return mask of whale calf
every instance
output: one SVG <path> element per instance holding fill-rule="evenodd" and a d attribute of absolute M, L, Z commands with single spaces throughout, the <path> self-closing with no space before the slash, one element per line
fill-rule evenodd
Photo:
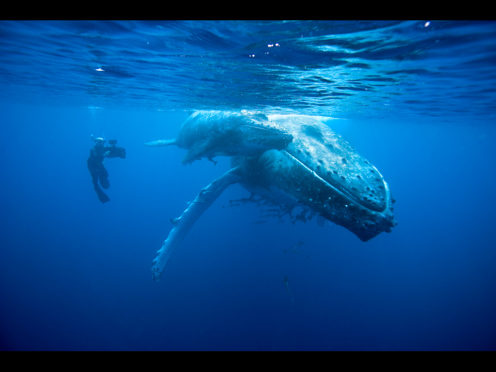
<path fill-rule="evenodd" d="M 148 146 L 167 146 L 174 145 L 188 150 L 183 163 L 190 163 L 205 157 L 211 160 L 216 156 L 253 156 L 259 154 L 268 149 L 284 149 L 292 140 L 292 136 L 285 130 L 270 122 L 264 114 L 244 112 L 216 111 L 196 111 L 182 124 L 178 136 L 174 139 L 153 140 L 144 144 Z"/>

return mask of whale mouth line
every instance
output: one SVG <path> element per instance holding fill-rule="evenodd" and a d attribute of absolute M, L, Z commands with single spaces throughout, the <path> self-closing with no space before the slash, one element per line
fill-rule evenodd
<path fill-rule="evenodd" d="M 312 175 L 319 179 L 329 187 L 345 198 L 361 207 L 373 212 L 378 213 L 382 213 L 386 212 L 389 202 L 388 184 L 382 179 L 386 192 L 387 198 L 384 208 L 382 209 L 371 208 L 371 207 L 363 203 L 353 195 L 348 192 L 347 190 L 343 189 L 338 186 L 331 183 L 323 178 L 302 161 L 298 159 L 290 153 L 288 151 L 284 150 L 288 155 L 304 167 L 307 171 L 312 173 Z"/>

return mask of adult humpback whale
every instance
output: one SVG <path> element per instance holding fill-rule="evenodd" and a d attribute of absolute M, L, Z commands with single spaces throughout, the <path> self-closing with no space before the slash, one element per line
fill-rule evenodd
<path fill-rule="evenodd" d="M 174 225 L 155 257 L 152 268 L 154 279 L 158 281 L 172 251 L 182 240 L 197 219 L 230 184 L 239 183 L 254 195 L 258 195 L 263 200 L 279 207 L 282 212 L 291 216 L 295 209 L 303 211 L 306 216 L 318 215 L 348 229 L 364 242 L 383 232 L 389 232 L 395 224 L 392 205 L 393 201 L 387 184 L 383 177 L 372 164 L 353 150 L 350 145 L 334 132 L 317 117 L 301 115 L 266 115 L 257 113 L 224 111 L 197 111 L 185 121 L 176 140 L 161 140 L 145 143 L 150 146 L 158 146 L 174 144 L 189 150 L 183 162 L 190 162 L 203 157 L 210 158 L 219 155 L 232 156 L 232 168 L 201 190 L 179 217 L 173 220 Z"/>

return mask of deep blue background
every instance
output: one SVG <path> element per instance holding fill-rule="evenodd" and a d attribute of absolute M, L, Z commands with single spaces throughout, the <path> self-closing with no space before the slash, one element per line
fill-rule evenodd
<path fill-rule="evenodd" d="M 146 140 L 173 137 L 187 113 L 130 109 L 114 110 L 40 104 L 0 103 L 2 131 L 0 138 L 1 179 L 0 210 L 0 350 L 451 350 L 492 350 L 496 349 L 495 248 L 494 228 L 496 179 L 494 175 L 496 130 L 493 124 L 479 119 L 416 117 L 332 121 L 330 125 L 382 171 L 396 200 L 395 213 L 398 224 L 390 234 L 383 234 L 364 244 L 345 229 L 329 223 L 322 227 L 315 221 L 305 224 L 270 220 L 258 225 L 261 212 L 254 204 L 228 208 L 229 200 L 248 195 L 239 185 L 228 189 L 201 218 L 170 261 L 160 282 L 152 281 L 151 262 L 171 226 L 169 219 L 178 215 L 202 187 L 229 168 L 228 159 L 219 159 L 217 166 L 205 160 L 184 167 L 180 161 L 185 152 L 177 148 L 149 148 L 142 145 Z M 105 163 L 110 175 L 109 203 L 102 205 L 95 196 L 86 165 L 92 133 L 115 139 L 127 149 L 127 159 L 107 159 Z"/>
<path fill-rule="evenodd" d="M 390 21 L 77 21 L 0 21 L 0 350 L 496 350 L 496 244 L 494 236 L 496 213 L 496 125 L 496 68 L 496 22 L 424 20 Z M 396 228 L 365 243 L 343 228 L 327 222 L 323 227 L 315 220 L 305 224 L 264 218 L 257 205 L 229 206 L 229 201 L 249 195 L 239 186 L 232 186 L 206 211 L 171 258 L 159 283 L 152 280 L 151 263 L 171 227 L 170 219 L 178 216 L 198 191 L 229 168 L 229 159 L 219 158 L 217 166 L 205 159 L 183 167 L 184 149 L 144 147 L 144 141 L 174 137 L 183 121 L 193 109 L 246 109 L 313 114 L 337 118 L 328 124 L 380 170 L 389 184 L 395 199 Z M 116 140 L 127 149 L 127 159 L 105 159 L 110 176 L 109 203 L 102 205 L 95 195 L 86 163 L 92 144 L 90 134 Z"/>

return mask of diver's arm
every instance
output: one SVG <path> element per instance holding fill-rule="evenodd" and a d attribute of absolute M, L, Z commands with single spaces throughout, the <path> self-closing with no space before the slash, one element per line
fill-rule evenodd
<path fill-rule="evenodd" d="M 109 146 L 111 147 L 105 147 L 105 151 L 104 156 L 107 157 L 111 158 L 114 157 L 118 157 L 125 158 L 126 156 L 125 148 L 121 147 L 113 146 Z"/>

